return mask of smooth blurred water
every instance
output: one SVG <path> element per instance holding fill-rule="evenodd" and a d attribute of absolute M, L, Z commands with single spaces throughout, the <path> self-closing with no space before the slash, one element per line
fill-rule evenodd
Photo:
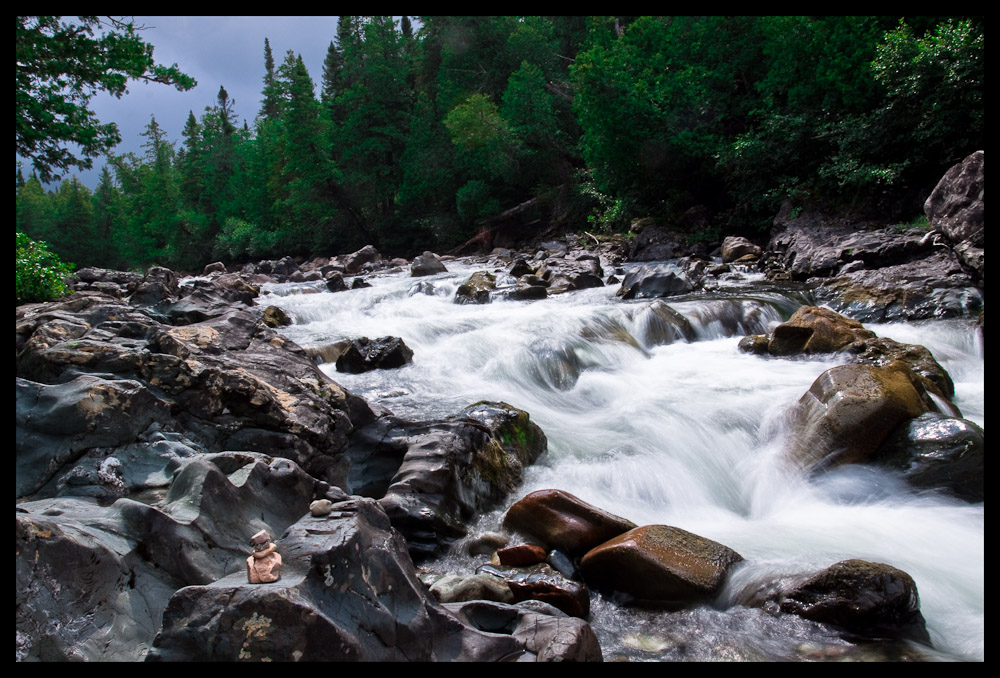
<path fill-rule="evenodd" d="M 356 375 L 338 373 L 331 363 L 321 368 L 342 386 L 405 417 L 424 419 L 450 415 L 478 400 L 501 400 L 527 411 L 548 437 L 549 453 L 528 472 L 523 488 L 507 504 L 536 489 L 558 488 L 638 524 L 670 524 L 728 545 L 746 558 L 720 600 L 738 596 L 740 586 L 768 573 L 794 573 L 820 569 L 847 558 L 875 560 L 903 569 L 914 577 L 935 650 L 928 659 L 984 660 L 984 504 L 972 505 L 935 493 L 915 493 L 889 472 L 863 466 L 845 467 L 811 479 L 784 465 L 780 457 L 786 412 L 820 374 L 840 359 L 773 359 L 738 352 L 738 339 L 776 325 L 805 300 L 800 292 L 778 293 L 753 277 L 713 294 L 658 301 L 617 299 L 615 286 L 578 291 L 530 302 L 499 299 L 484 305 L 454 304 L 455 289 L 484 264 L 449 262 L 449 273 L 411 279 L 406 271 L 368 277 L 373 287 L 334 293 L 302 294 L 310 285 L 270 285 L 260 303 L 280 305 L 294 320 L 282 333 L 307 348 L 359 337 L 400 336 L 415 353 L 411 366 Z M 591 619 L 606 653 L 653 659 L 788 659 L 841 658 L 840 641 L 823 629 L 786 615 L 780 621 L 752 608 L 704 609 L 667 616 L 625 611 L 597 597 Z M 927 346 L 956 382 L 956 402 L 965 417 L 984 427 L 984 348 L 967 322 L 955 321 L 867 326 L 880 336 Z M 691 322 L 688 338 L 661 319 L 663 302 Z M 496 530 L 506 505 L 479 520 L 474 530 Z"/>

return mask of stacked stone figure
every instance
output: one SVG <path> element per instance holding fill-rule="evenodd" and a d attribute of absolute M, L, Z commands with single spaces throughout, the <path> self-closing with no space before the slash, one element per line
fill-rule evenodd
<path fill-rule="evenodd" d="M 270 541 L 270 537 L 266 530 L 262 530 L 251 537 L 250 543 L 253 549 L 252 555 L 247 558 L 247 566 L 248 582 L 252 584 L 276 582 L 280 577 L 281 557 L 276 551 L 276 545 Z"/>

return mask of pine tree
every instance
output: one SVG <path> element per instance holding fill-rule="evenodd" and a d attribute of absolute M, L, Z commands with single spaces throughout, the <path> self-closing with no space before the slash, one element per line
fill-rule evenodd
<path fill-rule="evenodd" d="M 265 69 L 262 105 L 258 117 L 262 119 L 274 119 L 278 114 L 280 102 L 275 81 L 275 64 L 269 40 L 265 36 L 265 45 L 264 49 L 265 57 Z"/>

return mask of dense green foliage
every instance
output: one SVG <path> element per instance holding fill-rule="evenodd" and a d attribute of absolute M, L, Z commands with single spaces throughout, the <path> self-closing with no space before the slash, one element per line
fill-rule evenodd
<path fill-rule="evenodd" d="M 950 165 L 983 146 L 984 26 L 982 19 L 870 17 L 419 17 L 419 21 L 340 16 L 318 84 L 292 50 L 277 64 L 269 40 L 263 46 L 261 100 L 252 126 L 235 126 L 243 114 L 222 88 L 200 117 L 190 113 L 179 143 L 168 140 L 152 115 L 142 156 L 112 155 L 94 194 L 72 179 L 47 192 L 34 176 L 17 184 L 17 227 L 77 264 L 137 268 L 155 263 L 191 271 L 215 258 L 231 262 L 288 255 L 329 255 L 373 244 L 385 253 L 404 255 L 459 246 L 512 207 L 533 228 L 625 230 L 636 216 L 673 220 L 697 204 L 711 212 L 714 231 L 751 233 L 768 224 L 783 200 L 821 200 L 909 219 L 918 200 Z M 21 31 L 34 23 L 18 19 L 18 143 L 21 150 Z M 54 64 L 75 56 L 44 54 Z"/>
<path fill-rule="evenodd" d="M 16 233 L 16 279 L 15 283 L 16 297 L 16 306 L 25 303 L 45 301 L 57 298 L 66 294 L 68 290 L 65 280 L 72 270 L 72 265 L 63 262 L 49 250 L 45 243 L 32 240 L 22 233 Z"/>

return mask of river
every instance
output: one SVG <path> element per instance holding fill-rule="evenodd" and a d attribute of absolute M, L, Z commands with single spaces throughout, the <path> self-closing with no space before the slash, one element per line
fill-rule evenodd
<path fill-rule="evenodd" d="M 294 321 L 281 332 L 306 348 L 358 337 L 400 336 L 414 352 L 413 363 L 402 368 L 357 374 L 338 373 L 331 362 L 320 368 L 344 387 L 405 417 L 424 419 L 450 415 L 478 400 L 502 400 L 528 412 L 548 437 L 548 452 L 527 474 L 523 488 L 504 505 L 471 525 L 473 532 L 496 530 L 507 506 L 532 490 L 555 487 L 638 524 L 669 524 L 725 544 L 745 557 L 715 606 L 668 614 L 623 609 L 595 594 L 590 621 L 601 641 L 605 658 L 660 660 L 793 660 L 882 658 L 843 641 L 819 625 L 787 615 L 775 618 L 758 609 L 729 605 L 744 587 L 765 574 L 816 571 L 848 557 L 884 562 L 908 572 L 916 582 L 933 647 L 916 653 L 924 659 L 984 661 L 984 503 L 970 504 L 935 493 L 915 493 L 890 472 L 856 465 L 809 478 L 781 462 L 785 414 L 819 374 L 842 359 L 775 359 L 740 353 L 736 345 L 745 334 L 765 332 L 809 299 L 802 290 L 779 290 L 754 275 L 737 275 L 717 291 L 659 301 L 618 299 L 615 285 L 566 293 L 535 301 L 496 300 L 482 305 L 453 303 L 456 288 L 483 263 L 448 261 L 449 273 L 413 279 L 407 270 L 368 276 L 371 287 L 334 293 L 314 293 L 317 283 L 266 285 L 260 303 L 280 305 Z M 955 401 L 965 417 L 984 427 L 984 349 L 977 333 L 962 319 L 868 326 L 880 336 L 927 346 L 956 383 Z M 689 320 L 694 334 L 682 338 L 663 321 L 653 305 L 665 303 Z M 457 555 L 438 565 L 468 571 L 477 564 Z"/>

